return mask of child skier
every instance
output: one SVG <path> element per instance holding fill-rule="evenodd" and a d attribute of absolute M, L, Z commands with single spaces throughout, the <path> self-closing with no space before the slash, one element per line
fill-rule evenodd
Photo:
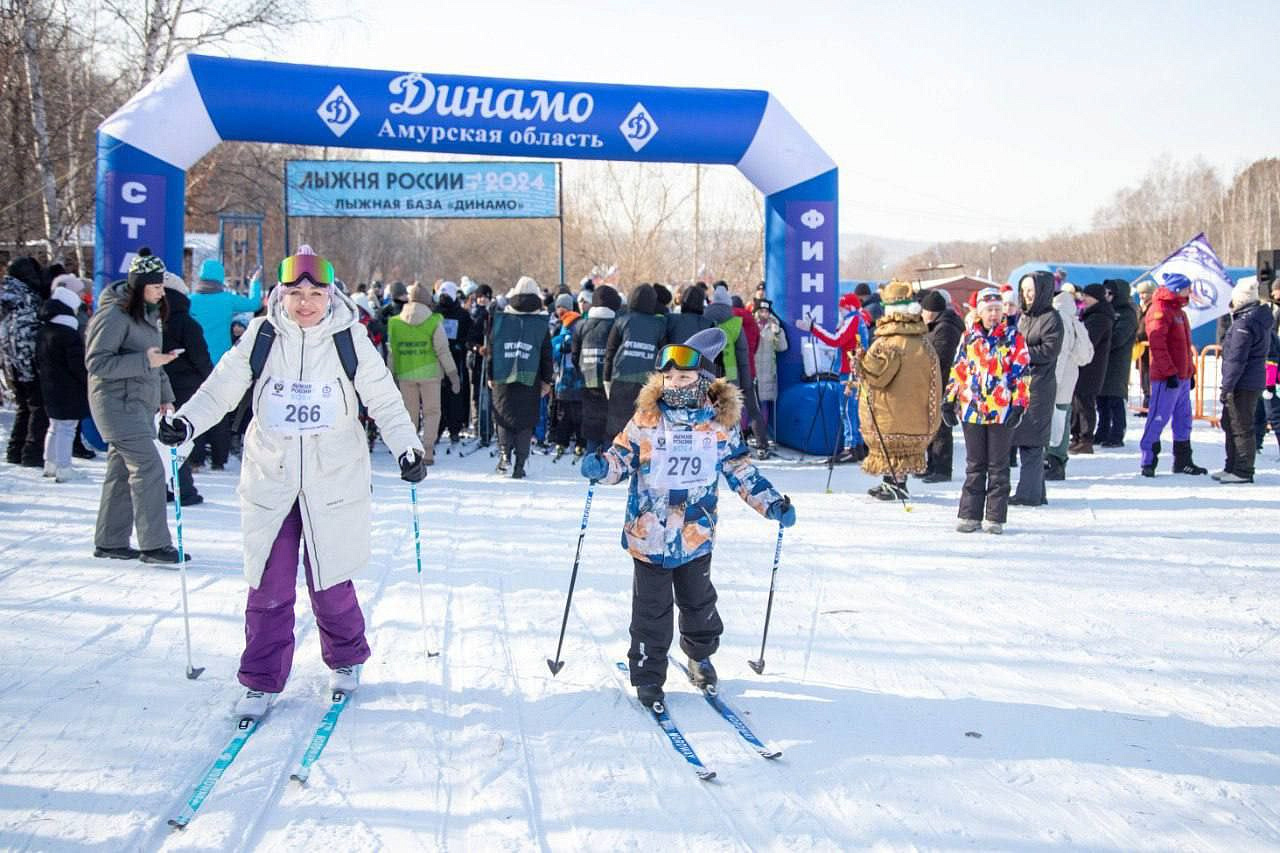
<path fill-rule="evenodd" d="M 728 340 L 722 329 L 700 331 L 682 345 L 667 345 L 660 352 L 655 373 L 637 397 L 636 412 L 607 451 L 585 457 L 580 470 L 586 478 L 610 484 L 632 477 L 622 544 L 635 559 L 629 657 L 631 682 L 646 707 L 662 701 L 672 629 L 673 595 L 680 612 L 680 648 L 688 655 L 691 678 L 696 686 L 714 685 L 718 679 L 709 657 L 717 650 L 723 626 L 716 609 L 717 596 L 709 572 L 715 535 L 718 475 L 722 472 L 728 484 L 757 512 L 788 527 L 795 523 L 796 511 L 753 466 L 738 427 L 742 406 L 740 391 L 726 380 L 715 378 L 715 361 Z"/>

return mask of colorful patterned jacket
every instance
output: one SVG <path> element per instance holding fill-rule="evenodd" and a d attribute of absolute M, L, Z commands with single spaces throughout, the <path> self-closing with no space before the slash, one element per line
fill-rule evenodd
<path fill-rule="evenodd" d="M 621 545 L 635 558 L 670 569 L 711 554 L 716 536 L 718 476 L 708 485 L 690 490 L 670 491 L 654 487 L 650 482 L 653 450 L 663 432 L 691 431 L 712 433 L 716 440 L 719 472 L 747 504 L 763 516 L 781 496 L 753 465 L 738 428 L 742 407 L 740 390 L 722 378 L 713 383 L 708 393 L 710 404 L 698 409 L 671 409 L 661 402 L 662 374 L 655 374 L 638 394 L 635 414 L 604 455 L 610 470 L 601 483 L 612 484 L 632 478 Z"/>
<path fill-rule="evenodd" d="M 947 402 L 956 404 L 960 421 L 982 425 L 1004 423 L 1012 407 L 1026 408 L 1029 402 L 1028 384 L 1026 375 L 1030 362 L 1024 339 L 1015 326 L 1001 322 L 989 333 L 979 322 L 967 331 L 959 346 L 952 366 L 946 398 Z"/>

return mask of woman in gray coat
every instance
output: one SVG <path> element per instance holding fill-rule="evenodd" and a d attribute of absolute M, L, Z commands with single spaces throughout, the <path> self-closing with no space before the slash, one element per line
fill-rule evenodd
<path fill-rule="evenodd" d="M 1024 276 L 1019 283 L 1020 308 L 1019 330 L 1025 340 L 1031 364 L 1027 372 L 1030 402 L 1027 411 L 1015 430 L 1012 444 L 1020 453 L 1020 474 L 1017 488 L 1010 505 L 1037 506 L 1048 503 L 1045 491 L 1044 449 L 1049 442 L 1056 397 L 1056 366 L 1063 342 L 1063 326 L 1061 317 L 1053 306 L 1054 278 L 1046 271 Z"/>
<path fill-rule="evenodd" d="M 109 448 L 95 536 L 95 557 L 141 560 L 150 563 L 177 563 L 178 554 L 171 541 L 165 508 L 165 469 L 154 442 L 156 412 L 172 412 L 174 395 L 163 367 L 180 353 L 163 353 L 161 327 L 165 314 L 163 262 L 143 247 L 131 265 L 127 280 L 107 287 L 100 296 L 99 307 L 87 327 L 86 360 L 90 408 L 96 424 Z M 130 533 L 136 527 L 139 549 L 130 548 Z"/>

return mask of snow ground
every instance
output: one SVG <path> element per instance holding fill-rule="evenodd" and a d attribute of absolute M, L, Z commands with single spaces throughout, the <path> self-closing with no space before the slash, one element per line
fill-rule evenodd
<path fill-rule="evenodd" d="M 165 826 L 229 736 L 244 601 L 232 472 L 197 477 L 208 502 L 185 513 L 197 664 L 208 669 L 198 681 L 186 681 L 177 572 L 90 557 L 103 461 L 88 462 L 89 483 L 54 486 L 33 471 L 6 467 L 0 481 L 0 848 L 24 850 L 246 849 L 427 850 L 834 850 L 839 849 L 1280 850 L 1280 708 L 1277 700 L 1280 618 L 1273 545 L 1280 499 L 1280 466 L 1268 445 L 1257 486 L 1221 487 L 1206 478 L 1136 476 L 1136 430 L 1127 449 L 1071 461 L 1071 482 L 1051 485 L 1049 507 L 1012 510 L 1006 537 L 952 532 L 959 484 L 917 485 L 913 513 L 865 497 L 871 478 L 841 466 L 828 496 L 823 467 L 771 461 L 766 473 L 795 500 L 801 521 L 787 535 L 764 675 L 745 666 L 758 652 L 776 529 L 722 488 L 722 521 L 714 570 L 727 629 L 718 661 L 726 695 L 784 758 L 763 762 L 682 682 L 669 681 L 671 712 L 720 779 L 701 784 L 619 685 L 612 664 L 626 653 L 631 564 L 617 544 L 626 488 L 598 489 L 560 675 L 552 679 L 543 660 L 554 652 L 586 485 L 573 467 L 535 456 L 527 482 L 496 479 L 485 452 L 463 460 L 442 453 L 421 491 L 430 641 L 443 655 L 424 663 L 408 498 L 385 451 L 376 456 L 375 559 L 358 585 L 374 650 L 361 687 L 304 789 L 287 780 L 326 704 L 315 627 L 300 596 L 295 673 L 276 707 L 183 834 Z M 1211 468 L 1221 462 L 1220 433 L 1197 428 L 1197 459 Z"/>

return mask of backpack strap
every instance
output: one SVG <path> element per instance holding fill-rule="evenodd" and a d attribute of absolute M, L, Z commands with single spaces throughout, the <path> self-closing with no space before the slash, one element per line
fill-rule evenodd
<path fill-rule="evenodd" d="M 256 384 L 262 373 L 276 336 L 276 331 L 270 320 L 265 320 L 260 326 L 255 337 L 249 359 L 252 381 L 251 385 Z"/>
<path fill-rule="evenodd" d="M 348 379 L 354 384 L 355 377 L 357 372 L 359 363 L 350 328 L 345 328 L 333 335 L 333 341 L 344 371 Z"/>

